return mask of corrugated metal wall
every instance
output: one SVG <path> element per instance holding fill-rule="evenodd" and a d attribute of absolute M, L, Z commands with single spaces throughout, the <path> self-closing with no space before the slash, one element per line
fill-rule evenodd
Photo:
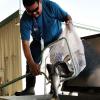
<path fill-rule="evenodd" d="M 6 82 L 11 80 L 19 76 L 20 74 L 21 76 L 21 71 L 22 73 L 21 68 L 21 46 L 20 37 L 19 26 L 16 25 L 17 22 L 19 22 L 19 18 L 14 18 L 13 20 L 6 24 L 1 27 L 0 28 L 0 75 L 2 78 L 2 82 Z M 8 86 L 9 87 L 4 88 L 4 93 L 5 95 L 9 95 L 13 94 L 16 90 L 21 90 L 22 88 L 22 84 L 20 80 L 19 82 L 17 82 L 13 84 Z"/>

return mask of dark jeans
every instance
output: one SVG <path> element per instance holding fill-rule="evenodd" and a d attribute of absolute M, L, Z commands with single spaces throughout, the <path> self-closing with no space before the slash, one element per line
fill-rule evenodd
<path fill-rule="evenodd" d="M 40 42 L 36 41 L 32 41 L 30 45 L 30 47 L 31 53 L 33 58 L 36 63 L 39 63 L 41 59 L 41 47 Z M 26 77 L 26 89 L 30 89 L 28 88 L 33 87 L 35 86 L 36 78 L 36 77 L 31 74 L 30 76 Z M 27 63 L 26 68 L 26 73 L 29 73 L 30 72 L 29 68 L 29 65 Z"/>

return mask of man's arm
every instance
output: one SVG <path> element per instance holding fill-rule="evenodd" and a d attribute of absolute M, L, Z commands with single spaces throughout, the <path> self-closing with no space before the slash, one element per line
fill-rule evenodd
<path fill-rule="evenodd" d="M 71 27 L 73 25 L 71 16 L 69 15 L 65 17 L 65 20 L 66 26 L 69 30 L 70 32 L 72 30 Z"/>
<path fill-rule="evenodd" d="M 31 53 L 29 45 L 29 41 L 25 40 L 22 40 L 22 44 L 24 53 L 27 60 L 28 65 L 30 66 L 30 70 L 34 75 L 38 75 L 40 73 L 40 69 L 39 64 L 36 64 L 33 59 Z"/>

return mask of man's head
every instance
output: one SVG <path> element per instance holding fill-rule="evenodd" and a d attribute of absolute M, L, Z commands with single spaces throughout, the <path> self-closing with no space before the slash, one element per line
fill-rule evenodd
<path fill-rule="evenodd" d="M 37 17 L 42 13 L 42 5 L 41 0 L 23 0 L 23 4 L 26 9 L 26 11 L 30 16 Z"/>

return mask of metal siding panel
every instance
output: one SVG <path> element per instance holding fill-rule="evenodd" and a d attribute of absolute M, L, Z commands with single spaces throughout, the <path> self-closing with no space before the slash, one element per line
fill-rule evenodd
<path fill-rule="evenodd" d="M 5 81 L 8 81 L 13 79 L 20 75 L 21 75 L 21 70 L 22 72 L 21 67 L 21 45 L 20 36 L 19 27 L 14 24 L 19 21 L 19 18 L 17 18 L 8 23 L 4 26 L 0 28 L 0 48 L 3 48 L 1 49 L 0 50 L 0 55 L 1 55 L 2 55 L 2 59 L 3 57 L 2 61 L 0 60 L 0 69 L 1 67 L 1 62 L 3 65 L 4 68 L 5 66 L 5 72 L 4 76 L 5 74 L 4 78 L 5 76 Z M 6 94 L 10 95 L 14 93 L 17 89 L 18 90 L 22 89 L 22 84 L 20 80 L 19 82 L 17 82 L 7 87 L 9 88 L 6 88 Z M 0 56 L 0 57 L 1 60 L 1 56 Z M 2 29 L 2 33 L 1 31 Z"/>

